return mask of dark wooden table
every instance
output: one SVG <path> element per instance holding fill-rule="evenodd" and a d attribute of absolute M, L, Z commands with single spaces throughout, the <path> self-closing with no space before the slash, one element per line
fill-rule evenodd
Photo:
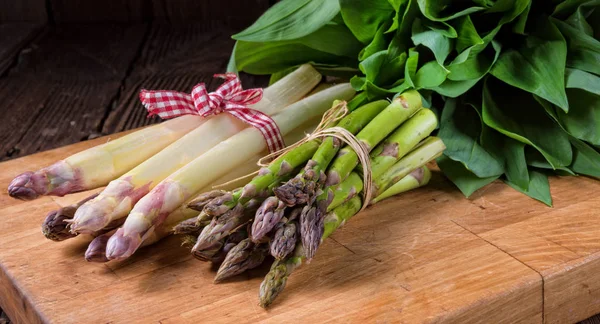
<path fill-rule="evenodd" d="M 125 0 L 105 2 L 92 2 L 80 0 L 34 0 L 20 1 L 0 0 L 0 138 L 0 161 L 7 160 L 81 141 L 158 122 L 156 118 L 148 119 L 138 99 L 140 88 L 188 91 L 197 83 L 206 82 L 212 90 L 217 86 L 212 74 L 224 72 L 233 43 L 229 35 L 251 24 L 272 2 L 265 0 L 243 2 L 234 0 L 208 1 Z M 269 78 L 242 75 L 243 86 L 247 88 L 266 85 Z M 0 309 L 0 324 L 9 323 L 8 317 Z M 600 324 L 600 316 L 584 322 Z"/>

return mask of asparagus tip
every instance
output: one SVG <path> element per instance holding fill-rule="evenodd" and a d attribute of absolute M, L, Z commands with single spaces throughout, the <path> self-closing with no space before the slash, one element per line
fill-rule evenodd
<path fill-rule="evenodd" d="M 125 259 L 129 257 L 135 252 L 142 242 L 141 237 L 137 236 L 136 237 L 128 236 L 124 235 L 124 231 L 123 228 L 119 228 L 115 234 L 108 240 L 107 244 L 106 253 L 106 257 L 110 260 L 121 260 Z"/>
<path fill-rule="evenodd" d="M 8 192 L 9 196 L 17 199 L 26 200 L 31 200 L 36 199 L 39 195 L 35 188 L 36 183 L 34 173 L 30 171 L 28 171 L 17 176 L 12 180 L 8 187 Z"/>
<path fill-rule="evenodd" d="M 85 257 L 86 261 L 91 262 L 108 262 L 109 260 L 106 255 L 106 249 L 108 241 L 112 234 L 113 233 L 101 235 L 92 240 L 89 245 L 85 253 Z"/>
<path fill-rule="evenodd" d="M 42 232 L 45 237 L 53 241 L 62 241 L 76 236 L 76 234 L 71 233 L 68 227 L 69 223 L 67 222 L 73 217 L 74 211 L 69 205 L 68 207 L 60 208 L 60 209 L 49 212 L 46 217 L 42 225 Z"/>

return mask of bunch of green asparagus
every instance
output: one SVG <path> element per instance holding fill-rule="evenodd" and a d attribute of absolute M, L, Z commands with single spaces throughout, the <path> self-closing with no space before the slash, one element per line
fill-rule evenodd
<path fill-rule="evenodd" d="M 370 170 L 366 170 L 359 162 L 359 154 L 335 136 L 328 136 L 308 140 L 284 153 L 260 170 L 256 176 L 244 186 L 232 191 L 216 190 L 201 194 L 189 203 L 188 207 L 200 212 L 197 218 L 189 219 L 175 226 L 174 233 L 183 235 L 185 244 L 190 245 L 192 254 L 199 260 L 221 263 L 214 282 L 219 282 L 261 265 L 270 256 L 275 260 L 260 287 L 259 300 L 262 307 L 269 306 L 283 289 L 289 276 L 305 259 L 308 263 L 315 255 L 320 244 L 339 227 L 361 210 L 364 204 L 371 205 L 390 197 L 427 184 L 432 174 L 426 164 L 442 154 L 446 146 L 440 139 L 431 135 L 438 123 L 436 116 L 431 110 L 422 107 L 421 95 L 412 89 L 400 95 L 391 102 L 385 100 L 373 101 L 357 108 L 331 126 L 340 127 L 353 134 L 369 154 Z M 366 171 L 371 173 L 371 195 L 365 196 L 362 174 Z"/>

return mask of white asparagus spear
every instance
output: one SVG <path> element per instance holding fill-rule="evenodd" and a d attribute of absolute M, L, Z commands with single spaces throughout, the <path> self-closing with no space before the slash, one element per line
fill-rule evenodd
<path fill-rule="evenodd" d="M 222 114 L 212 117 L 199 127 L 190 132 L 160 152 L 117 179 L 110 182 L 103 192 L 95 198 L 87 202 L 79 208 L 71 222 L 71 232 L 76 233 L 92 233 L 109 226 L 127 216 L 135 204 L 161 181 L 216 145 L 247 127 L 247 124 L 228 114 Z M 265 89 L 261 101 L 251 107 L 268 115 L 273 115 L 308 94 L 320 82 L 322 75 L 310 65 L 303 65 L 271 86 Z"/>
<path fill-rule="evenodd" d="M 266 149 L 266 144 L 260 132 L 253 128 L 247 128 L 211 149 L 165 179 L 135 205 L 122 227 L 109 239 L 107 247 L 107 258 L 112 259 L 121 259 L 126 258 L 135 252 L 145 238 L 152 234 L 154 228 L 162 223 L 168 215 L 196 192 L 216 179 L 239 166 L 248 159 Z M 334 100 L 349 100 L 354 96 L 355 92 L 349 84 L 344 83 L 319 92 L 291 105 L 273 117 L 283 135 L 287 134 L 305 122 L 321 115 L 330 108 Z"/>
<path fill-rule="evenodd" d="M 101 145 L 96 146 L 77 153 L 67 158 L 35 172 L 28 171 L 19 175 L 9 184 L 8 191 L 10 196 L 24 200 L 31 200 L 43 195 L 63 196 L 70 193 L 92 189 L 107 185 L 110 181 L 117 178 L 177 140 L 204 122 L 203 118 L 199 116 L 182 116 L 153 126 L 147 127 Z"/>

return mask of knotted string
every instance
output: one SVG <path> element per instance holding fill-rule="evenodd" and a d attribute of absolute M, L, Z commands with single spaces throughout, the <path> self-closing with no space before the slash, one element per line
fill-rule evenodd
<path fill-rule="evenodd" d="M 312 140 L 318 140 L 323 137 L 333 137 L 339 139 L 350 147 L 356 153 L 362 167 L 363 179 L 363 190 L 364 200 L 361 208 L 359 212 L 365 209 L 370 202 L 372 194 L 372 172 L 369 153 L 369 149 L 349 131 L 341 127 L 332 126 L 348 114 L 347 101 L 335 101 L 333 107 L 325 112 L 320 122 L 312 133 L 307 135 L 306 137 L 291 145 L 262 157 L 256 164 L 261 167 L 266 167 L 274 160 L 301 145 Z M 254 172 L 219 185 L 213 186 L 213 189 L 219 188 L 238 181 L 258 174 L 259 170 Z"/>

